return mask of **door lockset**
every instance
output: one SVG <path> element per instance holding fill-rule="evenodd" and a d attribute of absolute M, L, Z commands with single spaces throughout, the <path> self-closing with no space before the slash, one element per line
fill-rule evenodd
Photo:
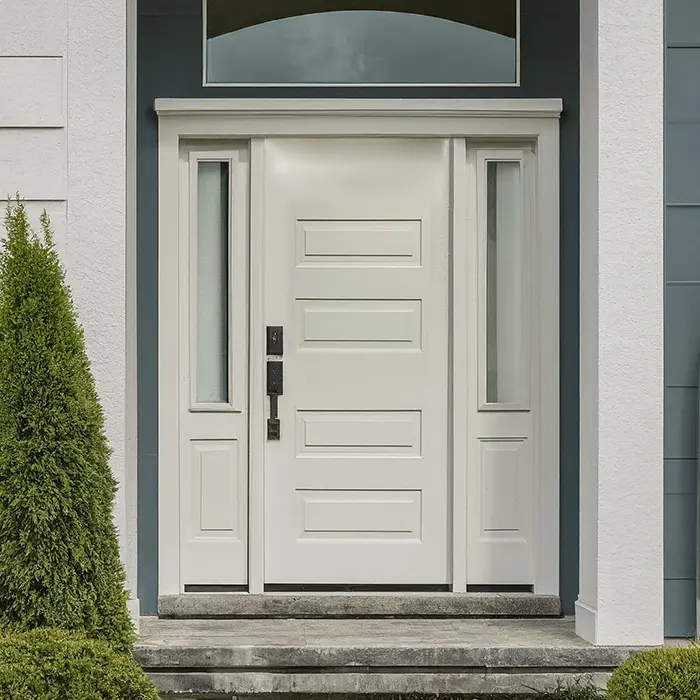
<path fill-rule="evenodd" d="M 270 416 L 267 420 L 267 441 L 279 441 L 281 437 L 281 426 L 278 414 L 278 397 L 283 394 L 283 364 L 281 360 L 268 360 L 266 382 L 270 405 Z M 283 326 L 266 326 L 266 356 L 283 357 Z"/>
<path fill-rule="evenodd" d="M 267 441 L 279 441 L 281 438 L 281 429 L 280 420 L 278 416 L 278 399 L 283 393 L 283 365 L 282 361 L 271 361 L 267 361 L 267 393 L 270 403 L 270 416 L 267 421 Z M 268 331 L 268 349 L 269 347 L 270 336 Z"/>

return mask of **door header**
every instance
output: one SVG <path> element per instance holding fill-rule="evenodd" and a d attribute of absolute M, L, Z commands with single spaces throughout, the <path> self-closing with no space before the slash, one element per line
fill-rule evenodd
<path fill-rule="evenodd" d="M 258 116 L 299 117 L 312 115 L 343 116 L 375 116 L 462 117 L 492 118 L 501 117 L 540 118 L 544 117 L 559 118 L 563 109 L 563 101 L 559 98 L 533 99 L 472 99 L 416 100 L 393 99 L 385 100 L 359 99 L 256 99 L 212 98 L 190 99 L 162 98 L 155 100 L 154 108 L 159 117 L 207 116 L 212 115 L 245 117 Z"/>

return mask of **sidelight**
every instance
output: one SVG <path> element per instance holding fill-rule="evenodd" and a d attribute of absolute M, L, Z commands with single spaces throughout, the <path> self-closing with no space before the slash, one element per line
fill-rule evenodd
<path fill-rule="evenodd" d="M 197 163 L 196 240 L 196 404 L 225 404 L 230 402 L 229 382 L 229 240 L 230 200 L 230 163 L 201 161 Z"/>
<path fill-rule="evenodd" d="M 481 265 L 482 313 L 481 334 L 482 359 L 481 368 L 482 383 L 481 402 L 483 408 L 527 409 L 528 405 L 529 365 L 528 291 L 527 214 L 525 190 L 525 159 L 522 151 L 511 153 L 507 152 L 483 153 L 480 165 L 481 192 Z"/>

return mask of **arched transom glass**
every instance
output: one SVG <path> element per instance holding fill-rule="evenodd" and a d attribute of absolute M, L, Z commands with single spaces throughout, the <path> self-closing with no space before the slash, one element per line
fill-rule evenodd
<path fill-rule="evenodd" d="M 519 0 L 262 0 L 245 4 L 236 0 L 203 0 L 205 24 L 205 83 L 241 85 L 412 85 L 518 84 Z"/>

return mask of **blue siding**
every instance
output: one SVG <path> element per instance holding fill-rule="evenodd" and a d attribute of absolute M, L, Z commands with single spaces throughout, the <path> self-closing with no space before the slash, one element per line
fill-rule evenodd
<path fill-rule="evenodd" d="M 700 3 L 696 0 L 666 0 L 666 70 L 665 95 L 666 144 L 665 321 L 665 500 L 665 630 L 668 637 L 695 635 L 695 589 L 697 464 L 698 378 L 700 355 L 700 80 Z"/>
<path fill-rule="evenodd" d="M 368 88 L 331 89 L 323 88 L 286 89 L 202 88 L 201 0 L 139 0 L 138 51 L 138 290 L 138 481 L 138 588 L 143 614 L 154 614 L 157 601 L 157 283 L 157 123 L 152 104 L 157 97 L 246 97 L 252 96 L 453 98 L 458 97 L 562 97 L 565 105 L 561 125 L 561 369 L 562 375 L 561 418 L 561 591 L 565 611 L 571 613 L 578 590 L 578 496 L 579 405 L 578 382 L 579 327 L 578 278 L 579 254 L 579 157 L 579 0 L 522 0 L 522 79 L 520 88 L 406 88 L 380 90 Z"/>

